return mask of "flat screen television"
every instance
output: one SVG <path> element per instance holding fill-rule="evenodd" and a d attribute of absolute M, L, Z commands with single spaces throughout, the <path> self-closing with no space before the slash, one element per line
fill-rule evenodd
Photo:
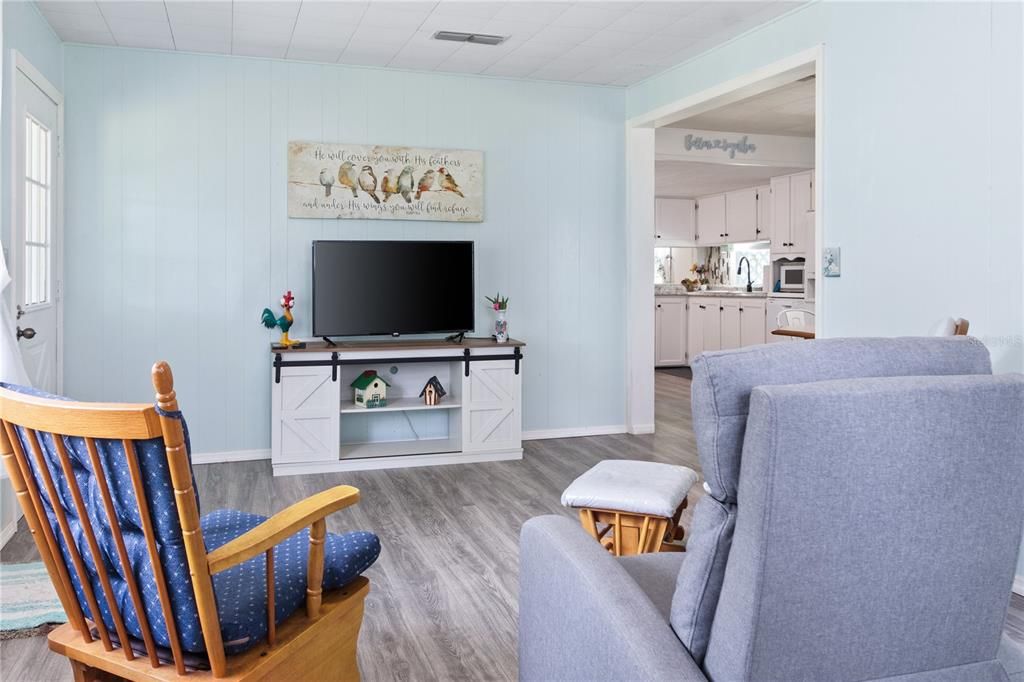
<path fill-rule="evenodd" d="M 329 241 L 313 240 L 313 334 L 320 337 L 444 333 L 459 333 L 474 329 L 474 246 L 472 241 Z"/>

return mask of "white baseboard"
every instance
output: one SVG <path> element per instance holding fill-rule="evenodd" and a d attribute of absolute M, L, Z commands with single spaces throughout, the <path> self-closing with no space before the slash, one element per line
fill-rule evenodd
<path fill-rule="evenodd" d="M 3 547 L 13 536 L 16 532 L 18 527 L 18 522 L 21 517 L 20 508 L 19 511 L 15 518 L 0 530 L 0 547 Z"/>
<path fill-rule="evenodd" d="M 608 425 L 604 426 L 584 427 L 578 427 L 555 429 L 548 429 L 525 431 L 522 434 L 522 440 L 534 440 L 567 438 L 619 434 L 626 433 L 626 429 L 625 425 Z"/>
<path fill-rule="evenodd" d="M 1019 595 L 1024 596 L 1024 575 L 1016 575 L 1014 581 L 1012 591 Z"/>
<path fill-rule="evenodd" d="M 192 453 L 192 462 L 194 465 L 230 462 L 235 462 L 270 459 L 271 457 L 271 449 L 238 450 L 234 451 L 210 452 L 198 453 Z"/>
<path fill-rule="evenodd" d="M 273 467 L 274 476 L 301 475 L 325 473 L 443 465 L 514 460 L 523 459 L 523 449 L 479 453 L 464 453 L 460 452 L 400 455 L 333 460 L 318 462 L 286 464 L 280 464 Z"/>
<path fill-rule="evenodd" d="M 636 425 L 631 429 L 627 432 L 634 435 L 642 435 L 651 434 L 655 433 L 655 424 L 642 424 L 640 425 Z"/>

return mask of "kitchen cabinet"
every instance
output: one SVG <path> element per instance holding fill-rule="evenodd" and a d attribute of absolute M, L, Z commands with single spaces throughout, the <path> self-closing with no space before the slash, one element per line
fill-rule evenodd
<path fill-rule="evenodd" d="M 701 298 L 698 305 L 700 312 L 702 331 L 702 352 L 721 350 L 721 326 L 720 322 L 721 312 L 721 305 L 718 299 L 711 298 Z"/>
<path fill-rule="evenodd" d="M 718 194 L 699 198 L 697 202 L 697 232 L 696 243 L 700 245 L 714 245 L 724 243 L 726 228 L 726 194 Z"/>
<path fill-rule="evenodd" d="M 671 198 L 655 198 L 655 228 L 656 246 L 667 246 L 679 243 L 691 244 L 695 242 L 696 215 L 695 200 Z"/>
<path fill-rule="evenodd" d="M 725 242 L 732 243 L 757 241 L 757 219 L 758 215 L 757 196 L 758 191 L 756 187 L 726 192 L 725 224 L 724 237 Z"/>
<path fill-rule="evenodd" d="M 766 302 L 762 299 L 741 299 L 739 305 L 739 347 L 763 344 L 766 342 L 766 326 L 765 322 L 766 308 Z M 724 329 L 725 322 L 723 316 L 723 339 L 725 334 Z"/>
<path fill-rule="evenodd" d="M 690 297 L 687 313 L 687 365 L 692 364 L 694 358 L 703 352 L 703 310 L 698 306 L 708 299 L 701 297 Z"/>
<path fill-rule="evenodd" d="M 741 299 L 735 298 L 722 298 L 719 305 L 720 317 L 720 350 L 732 349 L 741 347 L 741 315 L 740 311 Z"/>
<path fill-rule="evenodd" d="M 764 241 L 770 239 L 771 231 L 771 189 L 770 185 L 756 187 L 757 211 L 757 226 L 756 233 L 757 241 Z"/>
<path fill-rule="evenodd" d="M 813 248 L 813 221 L 809 219 L 809 211 L 813 210 L 813 170 L 801 173 L 773 178 L 770 182 L 771 204 L 771 247 L 773 255 L 793 254 L 802 255 Z"/>
<path fill-rule="evenodd" d="M 655 298 L 655 324 L 656 328 L 655 341 L 655 365 L 659 367 L 664 366 L 680 366 L 686 363 L 687 334 L 686 332 L 687 314 L 686 308 L 687 300 L 686 296 L 663 296 Z"/>

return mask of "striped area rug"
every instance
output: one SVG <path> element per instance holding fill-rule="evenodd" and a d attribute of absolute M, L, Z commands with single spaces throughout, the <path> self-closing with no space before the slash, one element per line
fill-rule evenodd
<path fill-rule="evenodd" d="M 53 587 L 42 561 L 19 564 L 0 564 L 0 639 L 8 639 L 45 634 L 56 624 L 67 622 L 67 618 Z"/>

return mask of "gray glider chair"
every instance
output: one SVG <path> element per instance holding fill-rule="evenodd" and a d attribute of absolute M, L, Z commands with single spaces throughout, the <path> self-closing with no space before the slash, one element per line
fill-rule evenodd
<path fill-rule="evenodd" d="M 703 354 L 693 364 L 693 418 L 707 493 L 696 506 L 687 552 L 614 558 L 568 517 L 545 516 L 531 519 L 521 529 L 520 678 L 527 681 L 674 680 L 691 681 L 897 680 L 901 682 L 1006 681 L 1009 673 L 997 656 L 1024 523 L 1024 376 L 992 376 L 988 350 L 974 338 L 837 339 L 763 346 Z"/>

